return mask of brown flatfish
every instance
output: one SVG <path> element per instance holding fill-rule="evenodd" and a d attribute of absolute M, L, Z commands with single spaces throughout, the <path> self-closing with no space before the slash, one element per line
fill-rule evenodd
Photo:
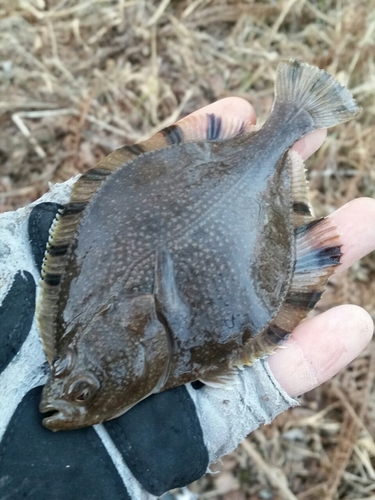
<path fill-rule="evenodd" d="M 356 116 L 360 111 L 350 93 L 325 71 L 296 61 L 284 61 L 278 67 L 274 106 L 262 129 L 254 131 L 248 124 L 212 114 L 193 116 L 160 132 L 145 142 L 120 148 L 79 178 L 73 189 L 70 201 L 58 215 L 53 225 L 43 267 L 43 277 L 37 315 L 41 336 L 52 371 L 44 388 L 40 410 L 53 413 L 42 421 L 51 430 L 70 429 L 96 424 L 120 415 L 149 395 L 197 380 L 215 387 L 234 384 L 238 370 L 275 350 L 316 304 L 341 257 L 339 234 L 329 219 L 315 219 L 310 209 L 303 162 L 290 148 L 298 139 L 315 130 L 336 125 Z"/>

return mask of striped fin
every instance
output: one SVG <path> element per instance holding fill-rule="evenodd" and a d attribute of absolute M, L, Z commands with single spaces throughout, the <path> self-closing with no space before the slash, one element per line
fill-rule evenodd
<path fill-rule="evenodd" d="M 287 157 L 287 162 L 288 160 L 291 176 L 291 190 L 293 207 L 293 219 L 294 227 L 297 228 L 313 220 L 314 217 L 311 205 L 309 201 L 308 186 L 305 173 L 306 171 L 304 163 L 300 155 L 293 150 L 289 150 Z"/>
<path fill-rule="evenodd" d="M 55 336 L 56 328 L 55 319 L 58 313 L 60 283 L 65 267 L 66 255 L 82 218 L 86 206 L 105 180 L 116 170 L 138 156 L 148 152 L 161 149 L 187 141 L 220 140 L 251 131 L 252 124 L 246 124 L 235 118 L 221 117 L 211 114 L 196 114 L 185 118 L 179 122 L 160 131 L 150 138 L 137 144 L 121 147 L 99 162 L 79 178 L 73 188 L 69 202 L 57 215 L 50 229 L 50 234 L 42 266 L 41 294 L 38 301 L 36 314 L 40 333 L 47 357 L 51 364 L 55 356 Z"/>
<path fill-rule="evenodd" d="M 337 229 L 329 218 L 322 218 L 311 222 L 296 229 L 296 264 L 294 274 L 283 304 L 273 319 L 261 334 L 251 340 L 245 347 L 239 358 L 231 364 L 240 368 L 244 365 L 251 365 L 257 359 L 267 354 L 271 354 L 288 339 L 294 329 L 308 314 L 315 306 L 325 289 L 329 278 L 340 263 L 341 253 L 341 242 Z"/>
<path fill-rule="evenodd" d="M 249 122 L 244 122 L 236 117 L 224 115 L 220 116 L 213 113 L 207 113 L 203 114 L 195 114 L 185 117 L 172 127 L 178 127 L 183 130 L 183 141 L 196 141 L 200 140 L 219 141 L 235 137 L 241 135 L 248 135 L 254 133 L 260 129 L 258 127 Z M 170 144 L 174 144 L 172 141 Z"/>
<path fill-rule="evenodd" d="M 291 174 L 292 212 L 294 225 L 296 252 L 296 262 L 293 276 L 283 303 L 273 319 L 261 334 L 256 337 L 252 338 L 241 354 L 240 359 L 235 361 L 234 366 L 251 365 L 255 360 L 267 354 L 272 354 L 291 334 L 293 330 L 308 314 L 315 306 L 324 292 L 329 278 L 340 263 L 341 254 L 341 243 L 338 231 L 330 218 L 314 219 L 308 197 L 308 191 L 303 160 L 296 152 L 290 150 L 287 157 Z"/>
<path fill-rule="evenodd" d="M 83 211 L 85 207 L 107 177 L 120 167 L 134 158 L 144 153 L 165 148 L 175 144 L 189 141 L 210 140 L 221 140 L 250 132 L 255 127 L 250 123 L 245 123 L 237 118 L 229 117 L 221 117 L 214 114 L 199 114 L 188 116 L 175 124 L 165 128 L 150 138 L 137 144 L 124 146 L 116 150 L 99 162 L 91 169 L 82 175 L 74 185 L 70 200 L 62 214 L 63 219 L 69 217 L 69 225 L 71 229 L 75 223 L 77 228 Z M 62 219 L 59 224 L 64 224 Z"/>
<path fill-rule="evenodd" d="M 266 331 L 267 336 L 274 345 L 280 344 L 316 305 L 325 289 L 329 278 L 340 263 L 341 254 L 341 243 L 339 234 L 336 227 L 329 218 L 322 218 L 303 225 L 296 229 L 296 264 L 293 278 L 283 305 Z"/>

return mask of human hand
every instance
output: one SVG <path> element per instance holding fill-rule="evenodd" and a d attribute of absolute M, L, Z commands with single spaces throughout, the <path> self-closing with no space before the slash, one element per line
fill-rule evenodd
<path fill-rule="evenodd" d="M 261 424 L 270 421 L 279 413 L 295 403 L 291 398 L 309 390 L 331 377 L 361 352 L 372 336 L 373 322 L 364 310 L 355 306 L 339 306 L 299 325 L 289 340 L 268 361 L 262 360 L 239 374 L 240 381 L 238 389 L 227 391 L 205 387 L 196 391 L 189 385 L 150 397 L 119 418 L 95 427 L 53 434 L 41 426 L 42 417 L 38 411 L 41 389 L 47 371 L 34 320 L 35 289 L 49 227 L 58 208 L 67 201 L 73 180 L 56 187 L 38 202 L 17 212 L 2 215 L 0 226 L 3 239 L 0 251 L 0 329 L 0 440 L 0 496 L 15 499 L 26 497 L 42 499 L 99 498 L 151 498 L 143 488 L 157 495 L 168 489 L 189 483 L 205 473 L 210 462 L 233 449 L 242 438 Z M 350 266 L 353 262 L 375 248 L 375 201 L 368 199 L 355 200 L 331 215 L 342 233 L 343 257 L 338 273 Z M 247 102 L 236 98 L 222 100 L 194 113 L 193 117 L 210 113 L 243 123 L 255 123 L 255 112 Z M 295 144 L 294 148 L 305 160 L 324 142 L 325 131 L 316 131 Z M 204 139 L 207 129 L 197 129 L 195 121 L 188 117 L 180 123 L 186 135 Z M 131 471 L 140 482 L 133 478 Z"/>

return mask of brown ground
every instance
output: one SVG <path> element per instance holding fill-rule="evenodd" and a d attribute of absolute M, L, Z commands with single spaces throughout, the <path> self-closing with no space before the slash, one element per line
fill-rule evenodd
<path fill-rule="evenodd" d="M 325 68 L 351 89 L 364 111 L 359 119 L 331 131 L 323 148 L 308 161 L 312 202 L 318 215 L 327 214 L 347 201 L 360 196 L 375 196 L 375 4 L 373 0 L 290 0 L 286 1 L 224 0 L 0 0 L 0 211 L 12 210 L 34 200 L 48 189 L 48 182 L 60 182 L 85 169 L 120 145 L 137 141 L 203 105 L 228 95 L 239 95 L 252 102 L 262 121 L 270 110 L 277 62 L 286 57 L 293 57 Z M 221 474 L 207 477 L 190 487 L 203 499 L 252 500 L 375 499 L 375 350 L 373 342 L 366 352 L 335 378 L 306 396 L 300 407 L 280 416 L 273 424 L 256 432 L 219 466 Z M 346 274 L 335 279 L 319 306 L 321 311 L 332 305 L 348 302 L 363 305 L 375 318 L 375 256 L 370 254 Z"/>

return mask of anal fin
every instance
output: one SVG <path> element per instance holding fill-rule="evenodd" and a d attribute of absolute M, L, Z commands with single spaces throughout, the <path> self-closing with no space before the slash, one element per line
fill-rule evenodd
<path fill-rule="evenodd" d="M 272 344 L 277 345 L 282 343 L 292 331 L 307 315 L 319 300 L 325 289 L 329 278 L 340 263 L 341 254 L 341 243 L 339 234 L 336 227 L 330 218 L 323 218 L 309 222 L 295 229 L 296 239 L 296 261 L 294 274 L 283 304 L 274 319 L 265 331 Z"/>
<path fill-rule="evenodd" d="M 299 221 L 306 221 L 299 225 L 295 225 L 295 246 L 296 260 L 293 275 L 283 302 L 280 308 L 273 319 L 259 335 L 252 337 L 233 361 L 232 365 L 240 368 L 245 365 L 252 365 L 256 359 L 271 354 L 287 340 L 296 326 L 302 321 L 315 306 L 321 297 L 326 287 L 329 278 L 340 264 L 341 252 L 341 244 L 340 235 L 331 218 L 313 219 L 312 213 L 299 213 Z M 299 177 L 298 183 L 294 178 L 294 188 L 299 185 L 299 189 L 294 189 L 292 180 L 293 203 L 298 200 L 307 205 L 307 191 L 306 182 L 302 182 L 303 178 Z M 297 160 L 301 166 L 303 161 Z M 295 161 L 294 167 L 298 166 Z"/>

